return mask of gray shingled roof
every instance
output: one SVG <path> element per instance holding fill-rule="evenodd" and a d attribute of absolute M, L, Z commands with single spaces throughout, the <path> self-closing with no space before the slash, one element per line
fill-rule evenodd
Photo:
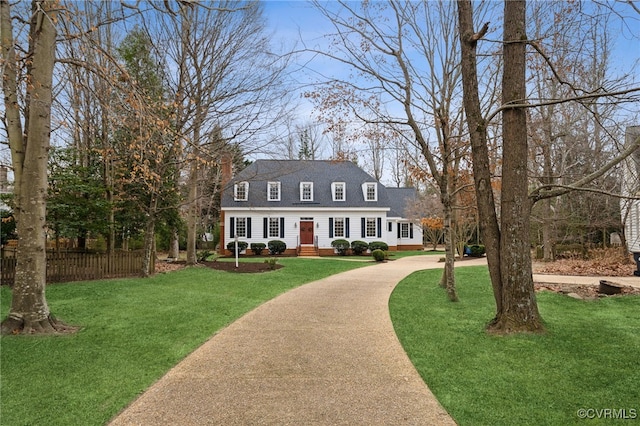
<path fill-rule="evenodd" d="M 391 187 L 386 189 L 388 198 L 390 202 L 391 209 L 387 217 L 396 217 L 407 218 L 407 207 L 417 199 L 417 192 L 415 188 L 397 188 Z"/>
<path fill-rule="evenodd" d="M 221 207 L 299 207 L 303 206 L 318 207 L 342 207 L 346 208 L 363 207 L 369 207 L 390 208 L 398 213 L 404 211 L 405 200 L 410 191 L 415 194 L 415 189 L 405 189 L 400 192 L 394 187 L 392 193 L 401 192 L 402 200 L 389 200 L 388 189 L 378 182 L 378 202 L 365 202 L 361 187 L 364 182 L 376 182 L 374 178 L 365 172 L 352 162 L 348 161 L 302 160 L 256 160 L 232 179 L 225 187 L 221 202 Z M 233 201 L 233 187 L 236 182 L 249 181 L 248 201 Z M 281 183 L 281 202 L 267 201 L 267 182 L 277 181 Z M 331 185 L 334 182 L 346 182 L 346 201 L 332 201 Z M 299 188 L 300 182 L 313 182 L 314 196 L 312 201 L 301 201 Z M 395 213 L 390 216 L 403 216 Z"/>

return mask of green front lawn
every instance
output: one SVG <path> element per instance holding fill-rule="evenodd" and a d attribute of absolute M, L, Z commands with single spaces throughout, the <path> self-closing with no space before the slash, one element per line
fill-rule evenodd
<path fill-rule="evenodd" d="M 449 303 L 444 290 L 438 286 L 441 270 L 423 271 L 412 274 L 397 286 L 390 300 L 390 309 L 395 329 L 406 351 L 425 381 L 441 403 L 460 425 L 530 425 L 613 424 L 615 417 L 640 420 L 640 296 L 615 297 L 592 301 L 582 301 L 549 292 L 538 293 L 539 307 L 548 331 L 545 335 L 496 336 L 485 334 L 484 325 L 494 314 L 494 303 L 486 267 L 469 267 L 456 270 L 457 287 L 461 302 Z M 580 419 L 587 415 L 589 420 Z"/>
<path fill-rule="evenodd" d="M 0 398 L 0 425 L 102 425 L 182 359 L 219 330 L 262 303 L 301 284 L 347 270 L 374 264 L 318 259 L 283 258 L 278 260 L 285 267 L 276 271 L 256 274 L 239 274 L 217 271 L 203 267 L 196 267 L 144 279 L 123 279 L 50 285 L 47 289 L 47 297 L 52 313 L 70 324 L 82 326 L 82 330 L 74 335 L 49 337 L 19 336 L 2 337 L 0 341 Z M 0 317 L 5 318 L 9 310 L 10 290 L 3 286 L 0 290 Z"/>
<path fill-rule="evenodd" d="M 405 257 L 413 256 L 426 255 L 439 255 L 440 257 L 444 257 L 445 253 L 444 251 L 436 251 L 426 250 L 428 251 L 420 250 L 409 250 L 407 251 L 389 251 L 388 253 L 390 259 L 397 259 Z"/>
<path fill-rule="evenodd" d="M 613 416 L 640 417 L 640 371 L 637 367 L 640 350 L 640 297 L 611 298 L 588 302 L 549 293 L 539 294 L 539 306 L 549 332 L 545 335 L 499 337 L 485 334 L 484 325 L 495 309 L 485 267 L 472 267 L 457 269 L 460 303 L 449 303 L 443 290 L 438 286 L 441 270 L 415 272 L 396 288 L 389 303 L 395 328 L 411 359 L 443 405 L 460 425 L 579 424 L 578 409 L 595 418 L 590 424 L 611 424 Z M 76 335 L 49 337 L 2 337 L 0 344 L 1 392 L 0 425 L 102 425 L 215 332 L 268 299 L 308 281 L 372 263 L 343 262 L 332 259 L 281 258 L 284 269 L 260 274 L 233 274 L 197 267 L 145 279 L 113 280 L 52 285 L 46 293 L 53 312 L 69 323 L 84 327 Z M 9 288 L 0 288 L 0 316 L 8 313 Z"/>

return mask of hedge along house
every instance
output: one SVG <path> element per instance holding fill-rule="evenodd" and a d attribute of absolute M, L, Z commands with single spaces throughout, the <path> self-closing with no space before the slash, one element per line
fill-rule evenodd
<path fill-rule="evenodd" d="M 621 207 L 625 228 L 625 237 L 628 249 L 633 254 L 637 267 L 633 274 L 640 277 L 640 200 L 636 199 L 623 199 L 621 201 Z M 640 149 L 636 149 L 623 163 L 623 172 L 622 195 L 630 197 L 640 197 Z M 626 128 L 625 147 L 631 146 L 640 136 L 640 126 L 631 126 Z"/>
<path fill-rule="evenodd" d="M 335 254 L 331 242 L 337 239 L 358 240 L 366 242 L 383 241 L 389 246 L 389 250 L 409 250 L 422 249 L 422 228 L 404 216 L 405 207 L 416 198 L 416 190 L 412 188 L 386 188 L 352 162 L 345 161 L 289 160 L 257 160 L 224 184 L 221 205 L 220 252 L 231 254 L 226 248 L 227 243 L 237 239 L 249 243 L 267 243 L 272 240 L 279 240 L 286 243 L 288 254 L 309 255 L 328 255 Z"/>

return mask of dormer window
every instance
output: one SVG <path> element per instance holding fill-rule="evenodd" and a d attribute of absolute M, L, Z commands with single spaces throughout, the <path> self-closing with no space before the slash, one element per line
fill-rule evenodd
<path fill-rule="evenodd" d="M 267 197 L 268 201 L 279 201 L 281 200 L 280 193 L 281 186 L 280 182 L 268 182 L 267 187 Z"/>
<path fill-rule="evenodd" d="M 362 187 L 365 201 L 377 201 L 377 185 L 374 181 L 373 183 L 364 183 Z"/>
<path fill-rule="evenodd" d="M 247 182 L 239 182 L 234 185 L 234 201 L 247 201 L 248 197 L 248 191 L 249 183 Z"/>
<path fill-rule="evenodd" d="M 346 186 L 344 182 L 333 182 L 332 185 L 332 191 L 333 201 L 345 201 L 346 199 Z"/>
<path fill-rule="evenodd" d="M 313 183 L 311 182 L 301 182 L 300 185 L 300 200 L 303 201 L 313 201 Z"/>

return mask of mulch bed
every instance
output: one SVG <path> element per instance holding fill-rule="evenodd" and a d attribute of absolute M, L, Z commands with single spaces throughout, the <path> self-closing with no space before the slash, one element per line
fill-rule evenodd
<path fill-rule="evenodd" d="M 279 269 L 284 266 L 280 264 L 271 265 L 263 262 L 239 262 L 237 269 L 234 261 L 229 262 L 206 261 L 204 262 L 199 262 L 204 266 L 214 269 L 230 272 L 243 273 L 256 273 L 267 272 Z"/>
<path fill-rule="evenodd" d="M 280 264 L 270 265 L 263 262 L 239 262 L 237 269 L 234 261 L 226 261 L 222 262 L 216 261 L 202 261 L 197 264 L 207 267 L 218 270 L 237 273 L 256 273 L 267 272 L 279 269 L 284 266 Z M 156 262 L 156 273 L 166 273 L 184 268 L 187 264 L 183 261 L 174 261 L 170 262 Z"/>
<path fill-rule="evenodd" d="M 535 291 L 550 291 L 561 294 L 569 295 L 577 299 L 593 300 L 604 297 L 616 297 L 632 295 L 640 295 L 640 288 L 629 286 L 622 287 L 620 295 L 608 296 L 598 292 L 598 285 L 578 285 L 564 284 L 542 283 L 535 283 Z"/>

